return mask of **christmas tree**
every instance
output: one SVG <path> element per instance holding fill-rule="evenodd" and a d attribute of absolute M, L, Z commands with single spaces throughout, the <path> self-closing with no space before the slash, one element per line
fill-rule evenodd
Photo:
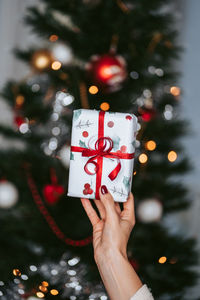
<path fill-rule="evenodd" d="M 190 201 L 185 188 L 177 177 L 188 171 L 190 167 L 179 140 L 186 132 L 186 123 L 178 118 L 179 101 L 181 97 L 181 91 L 177 84 L 177 74 L 173 67 L 181 49 L 176 43 L 178 34 L 174 28 L 175 20 L 172 3 L 161 0 L 138 0 L 134 1 L 110 0 L 41 0 L 40 6 L 29 7 L 24 22 L 41 37 L 41 43 L 26 49 L 14 49 L 15 55 L 30 66 L 30 75 L 18 82 L 11 80 L 7 82 L 1 92 L 1 96 L 13 107 L 13 128 L 0 125 L 0 133 L 8 139 L 15 140 L 19 147 L 0 151 L 0 219 L 1 223 L 0 244 L 1 265 L 0 294 L 4 299 L 108 299 L 93 259 L 92 236 L 92 228 L 79 199 L 67 197 L 67 189 L 69 161 L 73 158 L 70 152 L 71 124 L 73 110 L 81 108 L 131 113 L 135 114 L 139 121 L 132 188 L 135 199 L 137 223 L 129 240 L 128 253 L 130 261 L 143 281 L 147 283 L 156 299 L 188 299 L 186 295 L 187 289 L 195 284 L 197 275 L 191 268 L 197 264 L 197 254 L 195 250 L 195 241 L 178 234 L 172 234 L 163 222 L 171 213 L 188 208 Z"/>

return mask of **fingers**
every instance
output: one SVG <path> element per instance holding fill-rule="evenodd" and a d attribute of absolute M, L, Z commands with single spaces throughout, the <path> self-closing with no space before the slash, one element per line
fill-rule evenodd
<path fill-rule="evenodd" d="M 106 218 L 107 217 L 110 219 L 114 219 L 117 215 L 114 199 L 113 198 L 109 191 L 107 191 L 104 195 L 102 192 L 100 187 L 99 191 L 100 199 L 104 205 L 106 214 Z"/>
<path fill-rule="evenodd" d="M 84 208 L 93 227 L 94 226 L 100 221 L 100 219 L 97 214 L 94 208 L 93 208 L 91 203 L 89 199 L 85 198 L 81 198 L 81 201 Z"/>
<path fill-rule="evenodd" d="M 121 214 L 121 210 L 120 206 L 118 202 L 115 202 L 115 206 L 116 210 L 119 215 Z"/>
<path fill-rule="evenodd" d="M 122 222 L 123 220 L 128 221 L 133 227 L 135 223 L 135 217 L 134 202 L 134 198 L 132 192 L 130 192 L 128 197 L 127 201 L 123 203 L 123 211 L 121 213 L 121 218 Z"/>
<path fill-rule="evenodd" d="M 106 213 L 104 205 L 101 201 L 94 199 L 94 201 L 97 207 L 101 217 L 101 219 L 105 220 L 106 216 Z"/>

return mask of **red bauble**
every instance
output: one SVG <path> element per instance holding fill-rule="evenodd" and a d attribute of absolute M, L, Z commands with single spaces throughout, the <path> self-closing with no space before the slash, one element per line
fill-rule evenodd
<path fill-rule="evenodd" d="M 114 92 L 120 89 L 127 75 L 126 67 L 126 63 L 123 57 L 118 55 L 110 54 L 105 54 L 101 56 L 96 55 L 91 57 L 90 61 L 86 66 L 87 73 L 90 83 L 95 84 L 102 89 L 103 92 Z"/>
<path fill-rule="evenodd" d="M 47 184 L 43 189 L 43 191 L 44 197 L 47 203 L 51 205 L 55 204 L 64 193 L 64 189 L 63 186 L 56 184 Z"/>
<path fill-rule="evenodd" d="M 24 123 L 26 123 L 25 119 L 23 117 L 19 116 L 15 116 L 14 121 L 14 122 L 17 126 L 18 128 Z"/>
<path fill-rule="evenodd" d="M 144 122 L 148 122 L 150 121 L 156 117 L 156 111 L 153 109 L 141 109 L 140 107 L 139 112 L 139 114 Z"/>

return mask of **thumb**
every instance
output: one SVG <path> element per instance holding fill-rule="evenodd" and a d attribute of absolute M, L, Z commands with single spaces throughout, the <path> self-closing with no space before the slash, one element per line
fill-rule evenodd
<path fill-rule="evenodd" d="M 111 194 L 108 190 L 106 186 L 104 185 L 103 184 L 99 190 L 100 199 L 104 205 L 106 213 L 106 217 L 112 219 L 117 217 L 117 215 L 115 207 L 115 203 L 113 198 Z"/>

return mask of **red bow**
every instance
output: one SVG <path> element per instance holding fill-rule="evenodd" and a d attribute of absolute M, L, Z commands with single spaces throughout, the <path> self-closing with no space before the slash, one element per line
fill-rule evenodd
<path fill-rule="evenodd" d="M 104 137 L 104 120 L 105 112 L 100 110 L 99 115 L 98 138 L 96 142 L 95 143 L 95 149 L 79 147 L 75 146 L 71 146 L 71 151 L 80 152 L 83 154 L 81 155 L 85 157 L 89 157 L 91 156 L 86 163 L 84 167 L 85 172 L 90 175 L 92 175 L 96 174 L 96 194 L 95 192 L 96 199 L 99 199 L 99 189 L 101 185 L 101 181 L 103 165 L 103 159 L 104 157 L 117 159 L 117 165 L 114 169 L 108 176 L 111 180 L 114 180 L 117 176 L 121 168 L 121 164 L 120 159 L 130 159 L 134 158 L 134 153 L 129 153 L 111 152 L 111 151 L 113 147 L 113 140 L 109 137 Z M 90 163 L 94 164 L 95 168 L 94 172 L 89 171 L 88 168 L 88 164 L 91 164 Z"/>
<path fill-rule="evenodd" d="M 107 176 L 112 180 L 114 180 L 118 174 L 121 168 L 121 164 L 119 158 L 120 157 L 119 153 L 115 154 L 111 153 L 111 151 L 113 147 L 113 142 L 111 138 L 109 137 L 100 137 L 95 143 L 95 150 L 91 149 L 84 149 L 82 152 L 82 156 L 86 156 L 87 157 L 92 156 L 86 163 L 84 167 L 85 172 L 90 175 L 93 175 L 97 173 L 99 169 L 99 166 L 97 162 L 95 162 L 95 158 L 96 159 L 99 157 L 105 157 L 116 158 L 118 161 L 118 163 L 114 170 Z M 94 172 L 90 172 L 88 169 L 88 164 L 90 164 L 91 163 L 95 165 L 95 170 Z M 107 147 L 107 140 L 109 144 L 108 150 Z M 102 145 L 101 141 L 103 141 L 103 145 Z M 104 142 L 105 140 L 105 144 Z"/>

